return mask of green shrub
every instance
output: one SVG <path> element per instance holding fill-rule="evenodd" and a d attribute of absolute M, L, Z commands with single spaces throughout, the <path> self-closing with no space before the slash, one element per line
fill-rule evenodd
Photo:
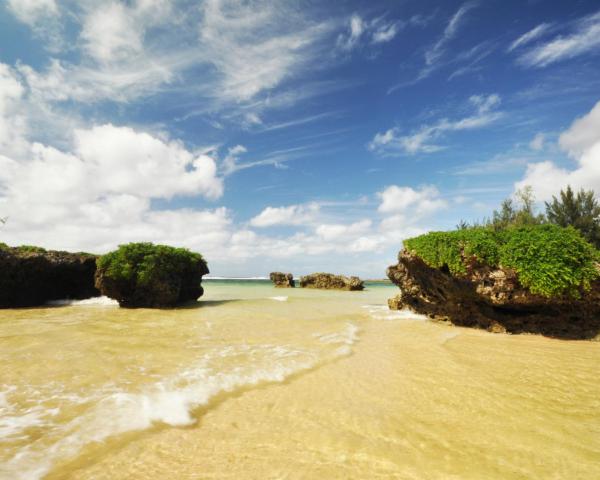
<path fill-rule="evenodd" d="M 205 263 L 201 255 L 190 251 L 184 248 L 178 248 L 162 245 L 155 245 L 151 243 L 132 243 L 122 245 L 116 250 L 100 257 L 97 262 L 98 268 L 105 270 L 105 275 L 114 280 L 133 282 L 142 286 L 151 282 L 153 278 L 160 277 L 166 278 L 179 275 L 183 272 L 191 268 L 199 262 Z"/>
<path fill-rule="evenodd" d="M 191 252 L 186 249 L 148 243 L 133 243 L 122 245 L 116 250 L 97 259 L 96 286 L 102 294 L 115 299 L 124 307 L 167 307 L 190 301 L 194 301 L 202 295 L 203 291 L 201 286 L 202 276 L 209 272 L 206 263 L 200 254 Z"/>
<path fill-rule="evenodd" d="M 17 254 L 18 253 L 33 253 L 42 254 L 47 252 L 47 250 L 41 247 L 34 246 L 28 245 L 23 245 L 16 247 Z"/>
<path fill-rule="evenodd" d="M 496 231 L 486 228 L 476 228 L 445 232 L 434 232 L 404 241 L 405 248 L 421 257 L 426 264 L 435 268 L 447 267 L 452 274 L 458 276 L 466 274 L 469 263 L 473 260 L 495 267 L 511 268 L 516 271 L 520 283 L 534 293 L 549 297 L 566 294 L 576 297 L 583 291 L 589 290 L 591 282 L 600 276 L 595 263 L 600 259 L 599 252 L 583 238 L 581 234 L 572 227 L 564 228 L 553 225 L 535 225 Z"/>

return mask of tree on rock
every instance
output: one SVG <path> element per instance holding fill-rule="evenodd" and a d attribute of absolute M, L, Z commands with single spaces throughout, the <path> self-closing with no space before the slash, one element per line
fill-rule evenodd
<path fill-rule="evenodd" d="M 148 243 L 132 243 L 121 245 L 118 249 L 98 258 L 95 284 L 102 294 L 117 300 L 122 307 L 146 307 L 151 308 L 172 307 L 182 303 L 196 300 L 204 293 L 201 285 L 202 277 L 209 272 L 206 262 L 200 254 L 192 252 L 186 249 Z"/>
<path fill-rule="evenodd" d="M 600 206 L 594 196 L 594 192 L 581 189 L 576 195 L 569 185 L 566 190 L 561 190 L 559 197 L 553 196 L 552 202 L 546 202 L 546 215 L 549 222 L 563 227 L 572 226 L 581 232 L 587 240 L 598 248 L 600 248 Z"/>

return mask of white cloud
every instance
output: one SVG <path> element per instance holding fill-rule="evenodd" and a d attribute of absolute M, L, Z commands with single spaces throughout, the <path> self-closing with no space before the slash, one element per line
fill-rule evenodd
<path fill-rule="evenodd" d="M 290 5 L 259 0 L 248 2 L 241 0 L 206 0 L 197 8 L 188 9 L 185 15 L 166 0 L 138 0 L 130 2 L 85 2 L 77 8 L 73 7 L 64 15 L 81 21 L 81 33 L 75 45 L 69 37 L 70 48 L 83 53 L 81 63 L 53 59 L 44 70 L 38 71 L 28 66 L 22 66 L 23 73 L 38 99 L 50 102 L 72 99 L 81 102 L 117 101 L 127 102 L 143 96 L 150 96 L 168 89 L 176 89 L 191 70 L 202 72 L 202 82 L 189 87 L 187 94 L 205 99 L 207 112 L 249 101 L 259 94 L 273 89 L 289 78 L 299 75 L 322 54 L 321 40 L 331 33 L 332 23 L 311 21 L 304 12 Z"/>
<path fill-rule="evenodd" d="M 8 0 L 8 7 L 19 20 L 29 25 L 34 25 L 39 21 L 50 16 L 58 15 L 58 8 L 55 0 Z"/>
<path fill-rule="evenodd" d="M 0 153 L 9 154 L 21 154 L 26 148 L 25 136 L 26 130 L 26 120 L 23 113 L 21 101 L 25 91 L 23 86 L 17 77 L 15 72 L 7 65 L 0 63 Z"/>
<path fill-rule="evenodd" d="M 314 222 L 316 214 L 318 213 L 320 208 L 317 203 L 311 203 L 307 205 L 293 205 L 285 207 L 266 207 L 261 213 L 250 220 L 250 225 L 256 227 L 262 228 L 280 225 L 306 225 Z"/>
<path fill-rule="evenodd" d="M 439 60 L 445 52 L 447 43 L 455 37 L 468 12 L 477 6 L 476 2 L 469 1 L 462 5 L 449 20 L 440 38 L 430 49 L 425 52 L 425 59 L 426 65 L 431 66 Z"/>
<path fill-rule="evenodd" d="M 374 152 L 391 154 L 396 153 L 414 154 L 421 153 L 432 153 L 445 148 L 432 142 L 447 132 L 470 130 L 484 127 L 499 119 L 503 113 L 494 110 L 502 102 L 498 94 L 490 95 L 474 95 L 469 98 L 469 104 L 476 110 L 473 115 L 455 120 L 442 119 L 432 125 L 424 125 L 416 131 L 408 135 L 402 135 L 398 126 L 381 133 L 377 133 L 367 147 Z"/>
<path fill-rule="evenodd" d="M 122 2 L 110 2 L 88 13 L 83 24 L 81 35 L 86 50 L 95 60 L 105 63 L 117 60 L 125 60 L 136 54 L 140 53 L 143 49 L 142 35 L 144 26 L 136 17 L 134 9 L 126 7 Z"/>
<path fill-rule="evenodd" d="M 549 30 L 552 25 L 547 23 L 542 23 L 527 32 L 519 37 L 514 41 L 511 44 L 506 51 L 510 52 L 516 49 L 524 46 L 539 38 L 543 35 Z"/>
<path fill-rule="evenodd" d="M 341 34 L 338 36 L 337 43 L 338 47 L 344 50 L 350 50 L 356 46 L 364 31 L 366 26 L 364 22 L 360 16 L 355 14 L 350 18 L 349 25 L 349 32 L 346 34 Z"/>
<path fill-rule="evenodd" d="M 390 22 L 381 17 L 370 20 L 365 20 L 357 14 L 353 14 L 350 18 L 347 31 L 338 35 L 337 40 L 337 45 L 341 50 L 350 51 L 366 44 L 377 44 L 386 43 L 394 39 L 404 24 L 400 22 Z"/>
<path fill-rule="evenodd" d="M 407 186 L 400 187 L 396 185 L 392 185 L 377 194 L 381 201 L 378 210 L 379 212 L 384 213 L 403 214 L 408 216 L 419 217 L 429 215 L 447 207 L 448 203 L 440 197 L 440 194 L 437 188 L 433 186 L 424 186 L 419 189 L 415 189 Z"/>
<path fill-rule="evenodd" d="M 528 67 L 544 67 L 548 65 L 559 61 L 569 59 L 581 55 L 594 52 L 600 45 L 600 12 L 585 17 L 575 22 L 574 27 L 570 33 L 566 35 L 559 35 L 544 43 L 534 46 L 521 55 L 517 61 L 522 65 Z"/>
<path fill-rule="evenodd" d="M 589 113 L 580 118 L 575 120 L 569 129 L 560 136 L 559 141 L 561 147 L 571 155 L 576 157 L 593 147 L 600 139 L 600 100 L 592 109 Z"/>
<path fill-rule="evenodd" d="M 377 28 L 372 35 L 372 39 L 373 43 L 385 43 L 390 41 L 398 34 L 399 28 L 397 23 L 392 23 L 390 24 L 382 25 Z"/>
<path fill-rule="evenodd" d="M 40 226 L 63 222 L 68 224 L 74 211 L 81 210 L 110 212 L 110 206 L 125 205 L 139 213 L 149 209 L 151 199 L 158 198 L 168 199 L 178 195 L 199 195 L 213 199 L 221 196 L 223 189 L 222 180 L 216 176 L 216 165 L 213 159 L 205 155 L 196 155 L 188 151 L 178 142 L 161 140 L 146 133 L 138 132 L 126 127 L 104 125 L 85 130 L 75 130 L 73 152 L 69 153 L 38 143 L 31 144 L 29 156 L 21 160 L 15 160 L 5 156 L 0 157 L 0 206 L 13 218 L 17 218 L 20 225 Z"/>
<path fill-rule="evenodd" d="M 598 102 L 589 113 L 574 121 L 570 128 L 561 135 L 559 141 L 561 147 L 576 160 L 576 168 L 569 168 L 561 167 L 550 161 L 541 162 L 529 164 L 523 179 L 515 184 L 515 188 L 521 188 L 527 185 L 531 185 L 538 200 L 549 200 L 553 195 L 557 195 L 559 191 L 569 185 L 576 189 L 582 188 L 594 190 L 596 193 L 600 193 L 600 102 Z"/>
<path fill-rule="evenodd" d="M 326 241 L 336 241 L 340 239 L 348 238 L 348 236 L 355 236 L 358 234 L 365 234 L 371 229 L 372 221 L 368 219 L 365 219 L 360 221 L 349 224 L 321 224 L 315 229 L 315 233 L 321 238 Z"/>
<path fill-rule="evenodd" d="M 7 4 L 8 10 L 12 12 L 17 19 L 30 27 L 35 36 L 43 40 L 43 48 L 51 52 L 56 53 L 60 51 L 64 46 L 64 42 L 62 37 L 63 29 L 61 22 L 61 14 L 56 0 L 8 0 Z"/>
<path fill-rule="evenodd" d="M 543 150 L 545 141 L 545 135 L 542 133 L 537 133 L 534 137 L 529 144 L 530 148 L 535 151 L 539 151 Z"/>
<path fill-rule="evenodd" d="M 199 50 L 206 61 L 212 64 L 219 74 L 220 96 L 235 101 L 248 100 L 260 92 L 274 88 L 286 78 L 292 76 L 312 58 L 317 54 L 317 42 L 329 32 L 331 27 L 325 23 L 309 24 L 300 13 L 287 8 L 282 4 L 263 1 L 247 2 L 240 0 L 207 0 L 203 7 L 203 17 L 199 28 L 200 38 Z"/>

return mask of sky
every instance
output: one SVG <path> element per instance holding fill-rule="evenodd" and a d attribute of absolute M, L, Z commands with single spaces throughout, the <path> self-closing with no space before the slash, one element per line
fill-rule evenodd
<path fill-rule="evenodd" d="M 518 189 L 531 185 L 539 207 L 568 184 L 600 192 L 600 5 L 597 1 L 503 0 L 456 1 L 400 0 L 393 1 L 129 0 L 0 0 L 0 217 L 8 218 L 0 228 L 0 243 L 103 253 L 129 241 L 147 241 L 185 247 L 203 253 L 214 276 L 264 276 L 276 269 L 300 275 L 320 270 L 380 279 L 395 259 L 404 239 L 429 231 L 454 228 L 460 221 L 482 220 Z"/>

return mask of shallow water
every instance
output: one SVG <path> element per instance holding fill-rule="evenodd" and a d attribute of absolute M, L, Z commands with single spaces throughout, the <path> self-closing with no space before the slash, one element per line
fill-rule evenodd
<path fill-rule="evenodd" d="M 385 299 L 397 292 L 393 286 L 372 285 L 365 292 L 336 292 L 274 288 L 267 282 L 210 281 L 199 307 L 173 310 L 122 310 L 104 299 L 49 308 L 0 311 L 0 479 L 183 479 L 352 478 L 454 479 L 600 478 L 600 343 L 561 341 L 535 336 L 496 335 L 432 323 L 405 312 L 388 312 Z"/>

